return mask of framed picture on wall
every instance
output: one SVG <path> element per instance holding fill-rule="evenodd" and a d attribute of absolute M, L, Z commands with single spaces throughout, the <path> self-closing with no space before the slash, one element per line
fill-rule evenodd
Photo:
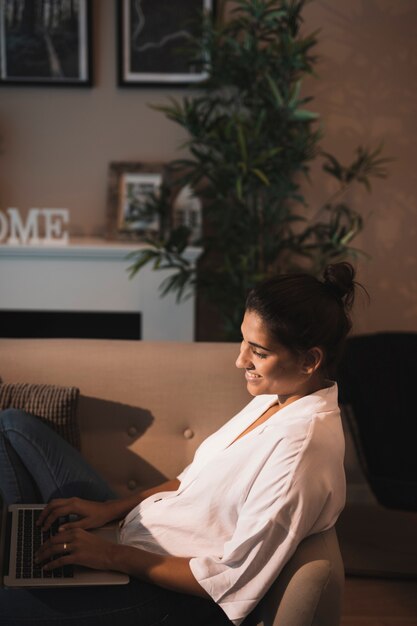
<path fill-rule="evenodd" d="M 186 49 L 191 37 L 198 35 L 203 14 L 213 16 L 214 0 L 118 0 L 118 82 L 120 86 L 157 85 L 187 85 L 200 82 L 207 78 L 207 72 L 202 70 Z"/>
<path fill-rule="evenodd" d="M 161 217 L 157 209 L 157 203 L 163 183 L 166 179 L 166 167 L 160 163 L 149 164 L 134 162 L 112 162 L 109 167 L 108 190 L 108 230 L 107 234 L 109 238 L 126 239 L 140 239 L 151 235 L 155 235 L 161 230 Z"/>
<path fill-rule="evenodd" d="M 83 87 L 92 85 L 91 30 L 91 0 L 0 0 L 0 85 L 19 85 L 76 86 Z"/>

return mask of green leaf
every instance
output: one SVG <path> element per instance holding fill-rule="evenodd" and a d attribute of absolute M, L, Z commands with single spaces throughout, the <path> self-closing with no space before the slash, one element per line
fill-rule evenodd
<path fill-rule="evenodd" d="M 242 179 L 240 176 L 236 181 L 236 194 L 239 200 L 242 200 L 243 194 L 242 183 Z"/>
<path fill-rule="evenodd" d="M 308 121 L 312 121 L 318 119 L 319 115 L 318 113 L 313 112 L 303 109 L 297 109 L 291 113 L 290 119 L 303 122 Z"/>
<path fill-rule="evenodd" d="M 246 163 L 248 159 L 248 156 L 246 143 L 242 126 L 239 122 L 236 126 L 238 141 L 242 158 L 242 160 Z"/>
<path fill-rule="evenodd" d="M 136 258 L 137 260 L 131 265 L 126 269 L 129 273 L 129 278 L 132 278 L 139 270 L 152 261 L 157 261 L 160 255 L 163 254 L 160 250 L 154 249 L 146 249 L 129 253 L 126 258 L 130 260 Z"/>
<path fill-rule="evenodd" d="M 257 168 L 252 168 L 251 170 L 265 185 L 270 186 L 270 181 L 266 175 L 260 170 Z"/>
<path fill-rule="evenodd" d="M 283 108 L 284 106 L 284 101 L 282 96 L 279 90 L 277 85 L 273 80 L 269 74 L 270 73 L 266 73 L 266 78 L 269 84 L 272 93 L 278 106 L 278 107 Z"/>
<path fill-rule="evenodd" d="M 301 80 L 298 80 L 291 91 L 289 103 L 288 103 L 290 107 L 295 107 L 298 101 L 299 96 L 301 87 Z"/>

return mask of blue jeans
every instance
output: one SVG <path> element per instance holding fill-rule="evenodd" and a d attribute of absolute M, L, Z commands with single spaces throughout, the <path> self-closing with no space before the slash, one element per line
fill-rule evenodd
<path fill-rule="evenodd" d="M 0 589 L 0 626 L 143 626 L 230 626 L 230 622 L 222 610 L 211 600 L 170 591 L 132 578 L 129 584 L 120 586 L 28 590 L 16 589 Z M 115 497 L 105 481 L 91 468 L 77 451 L 37 418 L 17 410 L 10 409 L 0 412 L 0 491 L 5 502 L 46 502 L 52 498 L 76 496 L 101 501 Z"/>
<path fill-rule="evenodd" d="M 37 418 L 16 409 L 10 409 L 0 412 L 0 490 L 6 503 L 44 503 L 54 498 L 78 496 L 86 499 L 102 501 L 116 497 L 103 479 L 92 469 L 79 452 Z"/>

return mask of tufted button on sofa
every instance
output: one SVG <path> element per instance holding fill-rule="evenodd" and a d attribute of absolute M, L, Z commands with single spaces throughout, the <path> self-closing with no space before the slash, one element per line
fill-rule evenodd
<path fill-rule="evenodd" d="M 190 428 L 186 428 L 183 433 L 184 438 L 187 439 L 191 439 L 193 438 L 195 434 L 193 430 Z"/>

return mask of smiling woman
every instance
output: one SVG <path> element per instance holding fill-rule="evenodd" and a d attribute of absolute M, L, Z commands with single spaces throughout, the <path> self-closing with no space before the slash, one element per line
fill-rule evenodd
<path fill-rule="evenodd" d="M 275 277 L 265 281 L 250 292 L 246 302 L 246 313 L 254 313 L 258 317 L 257 330 L 263 333 L 263 341 L 283 346 L 300 356 L 307 356 L 314 361 L 319 360 L 317 369 L 323 374 L 331 375 L 343 349 L 346 337 L 352 326 L 349 312 L 353 305 L 355 291 L 354 270 L 350 263 L 343 262 L 328 266 L 325 270 L 323 282 L 308 274 L 291 274 Z M 317 355 L 317 349 L 322 353 Z"/>
<path fill-rule="evenodd" d="M 199 446 L 190 465 L 177 476 L 154 488 L 117 501 L 105 483 L 91 470 L 80 455 L 34 417 L 13 410 L 0 413 L 0 488 L 7 502 L 49 501 L 38 522 L 46 530 L 64 515 L 76 515 L 76 520 L 61 524 L 59 533 L 43 544 L 35 559 L 45 572 L 70 565 L 118 571 L 132 576 L 129 585 L 107 588 L 105 593 L 74 588 L 58 596 L 55 590 L 0 590 L 0 625 L 69 624 L 76 618 L 79 626 L 136 626 L 202 624 L 239 626 L 263 597 L 305 537 L 332 528 L 345 502 L 344 439 L 337 399 L 337 385 L 327 377 L 350 327 L 348 311 L 354 295 L 354 270 L 348 263 L 329 266 L 323 282 L 306 275 L 279 276 L 258 286 L 248 297 L 242 328 L 243 339 L 236 366 L 245 370 L 247 388 L 254 397 L 250 403 Z M 119 544 L 111 543 L 88 532 L 113 520 L 121 520 Z"/>
<path fill-rule="evenodd" d="M 247 309 L 242 326 L 243 339 L 239 356 L 236 362 L 237 367 L 245 369 L 245 375 L 248 386 L 248 390 L 252 395 L 269 394 L 277 394 L 280 406 L 286 405 L 306 395 L 326 386 L 325 378 L 320 368 L 323 358 L 323 351 L 321 347 L 313 346 L 306 351 L 300 354 L 287 348 L 270 335 L 266 326 L 261 317 L 253 311 Z"/>
<path fill-rule="evenodd" d="M 353 268 L 348 262 L 327 267 L 323 284 L 310 275 L 291 275 L 275 277 L 261 284 L 250 293 L 246 303 L 246 310 L 242 326 L 242 342 L 236 366 L 245 370 L 248 392 L 255 396 L 263 394 L 276 394 L 279 400 L 252 424 L 242 435 L 266 420 L 277 411 L 303 397 L 330 386 L 328 370 L 340 353 L 351 323 L 345 308 L 350 308 L 353 298 Z"/>

